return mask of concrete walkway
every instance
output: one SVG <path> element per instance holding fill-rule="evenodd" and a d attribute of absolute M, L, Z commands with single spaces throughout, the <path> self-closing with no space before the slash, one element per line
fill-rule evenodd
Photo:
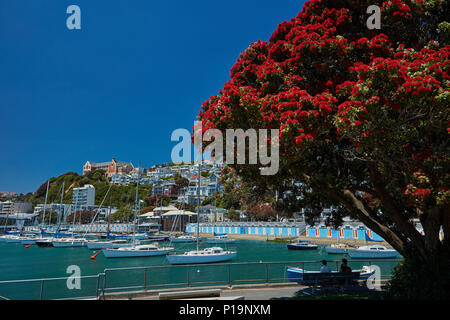
<path fill-rule="evenodd" d="M 220 297 L 224 299 L 235 297 L 243 297 L 244 300 L 261 300 L 282 299 L 286 299 L 295 296 L 295 293 L 307 287 L 296 284 L 286 284 L 284 285 L 272 285 L 268 286 L 264 285 L 255 285 L 231 287 L 221 287 Z M 115 299 L 120 300 L 159 300 L 158 292 L 150 292 L 146 294 L 142 292 L 132 292 L 115 295 L 111 295 L 106 297 L 107 300 Z M 194 290 L 200 290 L 205 288 L 186 288 L 182 289 L 173 290 L 173 291 Z M 161 292 L 170 292 L 170 290 L 165 290 Z"/>

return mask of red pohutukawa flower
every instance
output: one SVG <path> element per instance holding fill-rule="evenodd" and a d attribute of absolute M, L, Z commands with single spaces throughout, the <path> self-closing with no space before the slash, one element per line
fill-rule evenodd
<path fill-rule="evenodd" d="M 231 78 L 220 92 L 203 103 L 199 116 L 205 131 L 209 128 L 280 128 L 280 153 L 286 161 L 298 159 L 320 143 L 321 148 L 332 150 L 346 150 L 356 158 L 372 160 L 386 155 L 388 151 L 401 150 L 405 159 L 411 159 L 413 153 L 421 152 L 432 136 L 437 137 L 448 130 L 449 80 L 448 72 L 450 48 L 436 26 L 430 26 L 422 38 L 411 26 L 423 26 L 424 19 L 428 19 L 423 1 L 417 0 L 391 0 L 378 3 L 382 11 L 382 30 L 368 30 L 366 9 L 373 2 L 362 0 L 315 0 L 307 2 L 296 18 L 280 23 L 268 41 L 257 41 L 241 54 L 231 70 Z M 419 197 L 422 201 L 429 191 L 419 191 Z M 443 118 L 431 116 L 439 113 Z M 403 149 L 406 144 L 413 147 Z"/>

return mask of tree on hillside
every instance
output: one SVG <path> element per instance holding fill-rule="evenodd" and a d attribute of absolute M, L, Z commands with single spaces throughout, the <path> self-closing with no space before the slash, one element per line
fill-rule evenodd
<path fill-rule="evenodd" d="M 122 222 L 132 222 L 133 220 L 134 214 L 134 210 L 124 207 L 121 208 L 116 211 L 116 212 L 111 215 L 111 222 L 119 221 Z"/>
<path fill-rule="evenodd" d="M 448 143 L 450 94 L 448 72 L 450 48 L 449 44 L 450 24 L 445 20 L 449 15 L 447 1 L 429 0 L 402 0 L 376 1 L 381 9 L 381 29 L 369 29 L 366 24 L 368 18 L 367 9 L 375 1 L 357 0 L 316 0 L 307 2 L 296 18 L 281 23 L 267 42 L 259 41 L 250 45 L 241 55 L 231 70 L 231 78 L 220 92 L 203 103 L 199 115 L 203 130 L 216 127 L 224 132 L 228 128 L 280 128 L 280 169 L 275 176 L 261 176 L 257 165 L 233 165 L 237 173 L 243 180 L 271 190 L 290 189 L 294 203 L 301 197 L 310 206 L 306 216 L 316 217 L 324 207 L 334 206 L 336 220 L 349 215 L 358 219 L 382 237 L 404 256 L 405 260 L 396 271 L 391 289 L 405 297 L 449 297 L 450 291 L 450 240 L 449 147 Z M 416 229 L 413 219 L 418 219 L 423 227 L 424 236 Z M 444 233 L 444 242 L 438 238 L 441 228 Z M 291 180 L 300 181 L 301 185 L 292 184 Z"/>
<path fill-rule="evenodd" d="M 69 224 L 73 223 L 73 220 L 75 216 L 75 223 L 78 224 L 81 220 L 81 224 L 88 224 L 92 222 L 97 213 L 94 211 L 87 210 L 89 211 L 82 210 L 84 211 L 77 211 L 75 215 L 73 214 L 75 213 L 70 213 L 66 218 L 66 223 L 70 223 Z"/>
<path fill-rule="evenodd" d="M 265 203 L 259 203 L 251 206 L 245 209 L 245 213 L 251 220 L 262 221 L 266 221 L 271 220 L 276 218 L 276 212 L 269 204 Z"/>

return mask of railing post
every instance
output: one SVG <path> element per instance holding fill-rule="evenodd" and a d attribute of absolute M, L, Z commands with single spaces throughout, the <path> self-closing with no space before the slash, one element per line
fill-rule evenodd
<path fill-rule="evenodd" d="M 265 263 L 266 275 L 266 285 L 268 284 L 269 280 L 268 264 L 269 263 Z"/>
<path fill-rule="evenodd" d="M 44 299 L 43 298 L 43 292 L 44 284 L 44 280 L 41 280 L 40 293 L 40 300 Z"/>
<path fill-rule="evenodd" d="M 146 277 L 147 273 L 147 269 L 145 267 L 144 272 L 144 286 L 143 287 L 145 291 L 146 289 L 146 281 L 147 275 Z"/>
<path fill-rule="evenodd" d="M 189 267 L 187 267 L 187 286 L 189 287 L 190 286 L 189 271 Z"/>
<path fill-rule="evenodd" d="M 97 277 L 96 289 L 95 294 L 95 295 L 98 300 L 98 294 L 99 288 L 100 274 L 101 276 L 100 272 Z"/>
<path fill-rule="evenodd" d="M 105 296 L 106 284 L 106 269 L 104 270 L 103 279 L 103 287 L 102 294 L 103 300 L 105 300 Z"/>

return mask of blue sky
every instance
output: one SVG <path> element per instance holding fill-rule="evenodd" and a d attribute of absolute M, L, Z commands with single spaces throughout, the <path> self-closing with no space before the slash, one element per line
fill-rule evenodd
<path fill-rule="evenodd" d="M 82 165 L 88 160 L 96 162 L 110 161 L 114 153 L 120 161 L 142 162 L 145 167 L 170 161 L 171 150 L 177 142 L 170 142 L 171 132 L 178 128 L 191 129 L 202 102 L 219 91 L 229 78 L 229 71 L 240 54 L 249 44 L 258 40 L 267 40 L 280 22 L 294 18 L 302 7 L 304 1 L 294 0 L 224 0 L 162 1 L 140 0 L 127 1 L 85 0 L 1 0 L 0 8 L 0 191 L 33 192 L 48 178 L 70 171 L 81 173 Z M 67 8 L 71 3 L 81 7 L 81 30 L 68 30 L 66 26 Z"/>

